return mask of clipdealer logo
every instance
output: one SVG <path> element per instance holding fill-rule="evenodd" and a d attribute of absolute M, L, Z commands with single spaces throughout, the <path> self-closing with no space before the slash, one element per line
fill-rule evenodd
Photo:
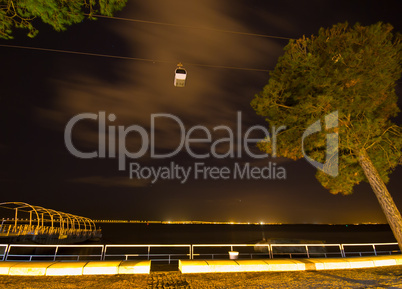
<path fill-rule="evenodd" d="M 195 125 L 187 130 L 181 119 L 173 114 L 165 113 L 151 114 L 148 132 L 143 126 L 135 124 L 128 126 L 117 126 L 112 123 L 118 118 L 112 113 L 107 115 L 103 110 L 98 113 L 82 113 L 71 118 L 66 125 L 64 133 L 64 139 L 66 147 L 71 154 L 82 159 L 107 158 L 118 158 L 118 170 L 123 171 L 128 169 L 130 178 L 149 179 L 154 183 L 159 180 L 175 179 L 184 184 L 192 175 L 194 179 L 271 179 L 286 179 L 286 169 L 268 161 L 266 166 L 254 166 L 249 163 L 234 162 L 231 166 L 219 167 L 206 165 L 202 160 L 210 158 L 221 159 L 239 159 L 246 155 L 255 161 L 269 157 L 266 153 L 255 154 L 250 148 L 251 144 L 254 148 L 261 139 L 252 139 L 252 134 L 258 131 L 265 136 L 264 141 L 272 143 L 272 157 L 276 157 L 276 143 L 278 133 L 287 128 L 283 125 L 278 128 L 272 127 L 270 133 L 265 126 L 255 125 L 243 131 L 241 111 L 237 112 L 236 126 L 235 130 L 225 125 L 219 125 L 210 129 L 202 125 Z M 75 125 L 84 120 L 98 121 L 98 149 L 90 152 L 81 151 L 74 145 L 72 136 Z M 177 146 L 168 152 L 161 153 L 157 151 L 157 125 L 167 121 L 174 122 L 180 132 Z M 193 159 L 197 161 L 191 166 L 186 167 L 172 162 L 167 166 L 142 166 L 138 160 L 147 155 L 152 159 L 166 159 L 171 158 L 184 151 Z M 141 142 L 137 152 L 127 150 L 127 140 L 129 136 L 134 136 Z M 200 145 L 209 146 L 209 151 L 197 152 L 193 148 Z M 225 135 L 218 139 L 216 134 Z M 126 160 L 137 160 L 131 163 Z M 228 148 L 222 152 L 222 147 Z"/>
<path fill-rule="evenodd" d="M 309 126 L 303 134 L 302 139 L 302 152 L 305 159 L 315 167 L 320 170 L 329 175 L 333 177 L 337 177 L 339 170 L 338 168 L 339 164 L 339 137 L 338 132 L 328 133 L 326 137 L 326 145 L 325 162 L 321 163 L 313 159 L 306 154 L 304 147 L 304 142 L 305 138 L 315 133 L 322 131 L 321 121 L 318 120 Z M 325 116 L 325 127 L 327 130 L 338 127 L 338 111 L 335 111 Z"/>
<path fill-rule="evenodd" d="M 255 125 L 243 131 L 241 112 L 237 112 L 236 127 L 234 131 L 230 126 L 218 125 L 209 130 L 206 126 L 196 125 L 187 129 L 179 117 L 168 113 L 161 113 L 151 114 L 149 130 L 139 125 L 135 124 L 126 127 L 113 125 L 117 117 L 112 113 L 106 116 L 106 112 L 101 111 L 97 114 L 93 113 L 82 113 L 71 118 L 65 127 L 64 136 L 65 145 L 70 153 L 78 158 L 84 159 L 105 158 L 118 158 L 118 170 L 125 172 L 128 168 L 130 178 L 143 179 L 149 179 L 153 184 L 159 180 L 178 180 L 182 183 L 187 182 L 191 176 L 195 179 L 211 180 L 244 179 L 286 179 L 286 170 L 274 162 L 269 162 L 264 166 L 254 166 L 249 163 L 233 162 L 231 167 L 227 166 L 223 167 L 209 166 L 200 160 L 209 158 L 224 159 L 239 159 L 245 156 L 258 160 L 269 157 L 266 153 L 255 154 L 250 149 L 250 145 L 254 145 L 262 139 L 251 139 L 251 134 L 256 131 L 261 131 L 265 136 L 264 141 L 271 144 L 272 158 L 276 157 L 278 133 L 286 129 L 286 126 L 272 127 L 270 133 L 265 126 Z M 325 173 L 333 177 L 338 176 L 338 133 L 328 133 L 326 139 L 326 160 L 324 164 L 314 160 L 305 153 L 304 142 L 307 137 L 322 130 L 321 122 L 318 120 L 307 128 L 302 137 L 301 144 L 303 155 L 308 162 Z M 98 121 L 98 149 L 91 152 L 83 152 L 74 145 L 72 138 L 73 129 L 77 123 L 84 120 Z M 180 132 L 178 145 L 171 151 L 163 154 L 156 151 L 157 122 L 174 121 Z M 142 166 L 138 160 L 148 154 L 151 159 L 166 159 L 171 158 L 184 151 L 196 161 L 192 166 L 182 166 L 172 161 L 168 166 Z M 338 127 L 338 111 L 325 116 L 326 129 Z M 135 135 L 140 141 L 140 147 L 136 152 L 128 151 L 127 146 L 127 137 Z M 209 152 L 198 153 L 194 151 L 193 146 L 201 145 L 209 145 Z M 224 133 L 225 137 L 217 139 L 214 135 L 218 132 Z M 222 145 L 226 144 L 227 150 L 222 152 Z M 127 160 L 135 160 L 127 164 Z M 204 137 L 200 138 L 201 133 Z"/>

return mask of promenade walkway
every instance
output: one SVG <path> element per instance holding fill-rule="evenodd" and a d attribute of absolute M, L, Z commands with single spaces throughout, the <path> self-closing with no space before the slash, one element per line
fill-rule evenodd
<path fill-rule="evenodd" d="M 179 269 L 182 274 L 197 273 L 220 273 L 263 272 L 314 271 L 367 268 L 371 268 L 402 265 L 402 255 L 391 255 L 389 256 L 359 257 L 349 258 L 328 258 L 320 259 L 316 258 L 306 259 L 275 259 L 253 260 L 179 260 Z M 0 275 L 19 276 L 70 276 L 95 275 L 147 274 L 151 274 L 151 261 L 80 261 L 76 262 L 68 261 L 32 261 L 28 262 L 8 261 L 2 261 L 0 264 Z"/>

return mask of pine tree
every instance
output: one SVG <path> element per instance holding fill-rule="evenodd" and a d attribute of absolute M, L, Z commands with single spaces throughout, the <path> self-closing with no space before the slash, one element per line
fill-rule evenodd
<path fill-rule="evenodd" d="M 90 19 L 95 19 L 94 15 L 98 13 L 102 15 L 111 16 L 115 12 L 121 10 L 125 5 L 127 0 L 0 0 L 0 38 L 7 39 L 12 39 L 13 28 L 19 28 L 28 29 L 28 37 L 35 37 L 38 32 L 34 25 L 34 20 L 39 19 L 50 25 L 57 31 L 64 31 L 70 25 L 83 21 L 86 16 Z"/>
<path fill-rule="evenodd" d="M 391 121 L 399 112 L 395 89 L 397 81 L 402 75 L 402 38 L 400 34 L 393 35 L 391 25 L 380 23 L 369 26 L 357 24 L 352 27 L 345 22 L 326 29 L 321 28 L 318 34 L 289 42 L 262 92 L 256 95 L 251 104 L 257 113 L 265 117 L 272 126 L 286 125 L 287 129 L 277 136 L 277 155 L 297 160 L 307 155 L 321 163 L 327 161 L 327 165 L 337 167 L 336 178 L 318 169 L 316 176 L 319 182 L 332 193 L 352 194 L 354 186 L 364 181 L 368 181 L 374 191 L 390 226 L 402 250 L 402 217 L 385 185 L 389 179 L 389 175 L 401 161 L 402 137 L 402 128 Z M 304 144 L 304 154 L 300 142 L 306 129 L 333 112 L 337 112 L 337 125 L 325 131 L 325 126 L 321 133 L 312 134 Z M 338 149 L 335 160 L 326 160 L 326 136 L 331 132 L 338 136 Z M 268 153 L 272 153 L 269 142 L 259 142 L 259 148 Z"/>

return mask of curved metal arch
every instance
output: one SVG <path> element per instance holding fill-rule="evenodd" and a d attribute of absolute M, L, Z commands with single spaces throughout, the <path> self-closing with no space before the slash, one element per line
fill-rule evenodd
<path fill-rule="evenodd" d="M 53 216 L 48 209 L 38 206 L 35 206 L 35 207 L 38 212 L 38 213 L 42 213 L 43 214 L 44 212 L 48 214 L 46 215 L 50 215 L 49 216 L 52 221 L 53 217 Z M 44 219 L 43 215 L 42 217 L 42 221 L 44 221 L 47 219 Z"/>
<path fill-rule="evenodd" d="M 89 226 L 89 230 L 96 230 L 96 226 L 92 219 L 91 219 L 84 217 L 83 218 L 88 222 Z"/>
<path fill-rule="evenodd" d="M 69 214 L 63 212 L 59 212 L 64 216 L 65 221 L 66 219 L 65 225 L 66 223 L 66 228 L 64 228 L 64 225 L 63 228 L 64 229 L 69 229 L 69 219 L 71 224 L 71 216 L 70 218 Z"/>
<path fill-rule="evenodd" d="M 77 229 L 81 229 L 81 225 L 83 226 L 83 230 L 87 230 L 87 219 L 89 219 L 81 216 L 75 216 L 74 214 L 75 219 L 76 217 L 78 222 L 79 228 Z M 88 229 L 91 229 L 91 225 L 90 228 Z"/>
<path fill-rule="evenodd" d="M 38 226 L 40 226 L 40 218 L 38 213 L 35 207 L 36 206 L 31 205 L 27 203 L 21 202 L 2 202 L 4 203 L 0 203 L 0 207 L 2 207 L 8 209 L 16 210 L 27 207 L 30 208 L 31 208 L 31 210 L 25 211 L 28 212 L 34 211 L 37 217 Z M 16 207 L 14 208 L 5 206 L 6 205 L 19 205 Z M 21 207 L 17 207 L 19 206 L 23 206 Z M 24 211 L 23 209 L 22 211 Z"/>
<path fill-rule="evenodd" d="M 48 213 L 51 218 L 52 228 L 54 227 L 54 217 L 55 215 L 59 215 L 61 220 L 61 214 L 57 211 L 51 209 L 47 209 L 42 207 L 37 206 L 43 210 L 45 210 L 47 213 L 48 211 Z M 50 213 L 53 212 L 53 214 Z"/>
<path fill-rule="evenodd" d="M 67 229 L 69 229 L 69 225 L 68 221 L 70 220 L 70 224 L 74 223 L 71 221 L 74 216 L 75 218 L 75 216 L 64 212 L 52 210 L 50 210 L 58 214 L 59 216 L 60 222 L 59 220 L 60 228 Z M 66 228 L 64 228 L 64 224 L 66 224 Z M 71 224 L 70 227 L 71 229 Z"/>
<path fill-rule="evenodd" d="M 78 225 L 78 229 L 80 229 L 80 220 L 79 222 L 80 217 L 75 215 L 71 215 L 72 219 L 73 219 L 72 226 L 71 228 L 73 229 L 77 229 L 75 228 L 76 226 L 76 222 Z"/>
<path fill-rule="evenodd" d="M 80 216 L 80 220 L 81 218 L 82 223 L 84 226 L 84 230 L 90 230 L 92 229 L 91 227 L 91 223 L 89 221 L 90 219 L 83 217 Z M 87 222 L 89 226 L 89 229 L 87 227 Z"/>
<path fill-rule="evenodd" d="M 88 223 L 89 227 L 89 230 L 96 230 L 96 226 L 94 222 L 89 218 L 84 217 L 58 211 L 52 209 L 48 209 L 40 206 L 34 206 L 27 203 L 21 202 L 4 202 L 0 203 L 0 207 L 13 210 L 17 210 L 22 209 L 22 211 L 29 212 L 34 211 L 37 218 L 37 223 L 39 227 L 41 219 L 39 213 L 46 213 L 50 218 L 52 222 L 52 228 L 53 224 L 54 216 L 58 215 L 59 219 L 60 227 L 64 229 L 64 220 L 70 221 L 70 228 L 76 229 L 72 228 L 73 220 L 76 220 L 80 230 L 82 223 L 84 226 L 85 231 Z M 30 210 L 23 210 L 23 208 L 30 208 Z M 68 230 L 68 222 L 66 222 L 67 228 Z M 42 219 L 43 221 L 43 216 Z"/>

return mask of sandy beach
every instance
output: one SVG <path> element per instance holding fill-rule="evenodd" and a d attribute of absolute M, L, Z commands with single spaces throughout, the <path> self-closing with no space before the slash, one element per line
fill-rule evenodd
<path fill-rule="evenodd" d="M 23 288 L 26 289 L 54 289 L 58 288 L 62 289 L 85 288 L 107 289 L 148 288 L 146 289 L 167 288 L 205 289 L 214 288 L 254 288 L 258 289 L 267 288 L 402 288 L 402 266 L 392 266 L 390 267 L 384 267 L 365 269 L 321 271 L 285 272 L 223 273 L 199 274 L 186 274 L 184 275 L 179 272 L 154 272 L 149 275 L 131 275 L 55 277 L 50 277 L 0 276 L 0 288 L 9 289 Z"/>

